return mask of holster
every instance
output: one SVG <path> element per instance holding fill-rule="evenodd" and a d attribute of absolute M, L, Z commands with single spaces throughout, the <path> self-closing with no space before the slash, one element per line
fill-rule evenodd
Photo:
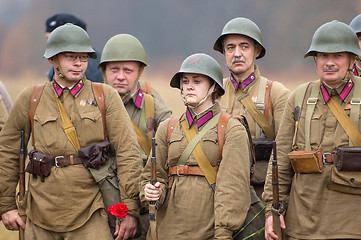
<path fill-rule="evenodd" d="M 318 150 L 312 151 L 308 151 L 303 150 L 299 151 L 292 151 L 292 152 L 288 154 L 288 156 L 291 162 L 291 164 L 295 173 L 321 173 L 322 171 L 323 166 L 322 159 L 322 152 Z"/>
<path fill-rule="evenodd" d="M 338 171 L 361 171 L 361 147 L 338 147 L 336 153 L 336 158 L 335 165 Z"/>
<path fill-rule="evenodd" d="M 255 154 L 256 162 L 259 161 L 269 161 L 272 151 L 273 147 L 273 143 L 274 139 L 270 138 L 256 138 L 252 139 L 255 149 Z"/>
<path fill-rule="evenodd" d="M 106 164 L 109 159 L 110 149 L 111 145 L 109 141 L 103 141 L 101 142 L 95 143 L 88 146 L 82 148 L 78 150 L 78 155 L 82 160 L 83 164 L 86 168 L 90 168 L 99 169 L 102 165 Z"/>
<path fill-rule="evenodd" d="M 45 177 L 49 176 L 51 172 L 51 169 L 54 165 L 54 157 L 51 155 L 37 151 L 38 150 L 31 150 L 29 153 L 29 162 L 26 168 L 26 172 L 32 173 L 33 177 L 41 176 L 41 181 L 43 182 L 45 181 Z"/>

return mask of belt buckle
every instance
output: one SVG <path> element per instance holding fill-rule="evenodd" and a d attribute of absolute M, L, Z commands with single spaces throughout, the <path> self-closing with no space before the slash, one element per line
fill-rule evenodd
<path fill-rule="evenodd" d="M 59 156 L 55 157 L 55 165 L 56 167 L 60 167 L 58 164 L 58 159 L 63 159 L 66 157 L 62 156 Z"/>
<path fill-rule="evenodd" d="M 183 167 L 186 165 L 177 165 L 177 176 L 184 176 L 184 174 L 180 174 L 179 171 L 179 167 Z"/>
<path fill-rule="evenodd" d="M 323 153 L 322 156 L 322 161 L 324 165 L 332 164 L 333 163 L 326 162 L 326 156 L 324 155 L 331 155 L 331 153 Z"/>
<path fill-rule="evenodd" d="M 261 111 L 265 110 L 265 103 L 260 102 L 256 102 L 255 105 L 255 109 L 259 110 L 263 110 Z"/>

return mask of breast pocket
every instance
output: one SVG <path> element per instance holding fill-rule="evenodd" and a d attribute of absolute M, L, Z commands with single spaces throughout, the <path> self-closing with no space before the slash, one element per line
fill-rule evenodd
<path fill-rule="evenodd" d="M 217 164 L 219 152 L 219 148 L 218 137 L 217 133 L 214 131 L 210 131 L 202 138 L 201 143 L 202 148 L 209 162 L 214 166 L 218 165 Z"/>
<path fill-rule="evenodd" d="M 177 164 L 177 163 L 185 147 L 186 147 L 187 141 L 184 139 L 184 135 L 173 132 L 170 138 L 168 145 L 168 162 L 170 166 L 178 165 Z"/>
<path fill-rule="evenodd" d="M 35 146 L 39 146 L 47 148 L 54 148 L 54 149 L 58 148 L 58 137 L 59 127 L 57 122 L 58 116 L 54 115 L 42 115 L 36 114 L 34 117 L 34 130 Z"/>
<path fill-rule="evenodd" d="M 89 145 L 88 144 L 103 140 L 104 138 L 103 124 L 102 117 L 100 111 L 94 111 L 92 112 L 85 112 L 80 114 L 81 120 L 81 124 L 77 126 L 77 130 L 79 138 L 81 137 L 83 141 L 87 141 L 83 144 Z"/>
<path fill-rule="evenodd" d="M 310 128 L 310 144 L 318 146 L 321 142 L 321 140 L 323 133 L 322 114 L 321 112 L 316 112 L 312 115 L 311 119 Z"/>

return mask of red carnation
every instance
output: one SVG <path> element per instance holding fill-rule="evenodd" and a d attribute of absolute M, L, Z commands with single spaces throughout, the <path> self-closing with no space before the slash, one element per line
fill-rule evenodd
<path fill-rule="evenodd" d="M 107 211 L 107 214 L 112 215 L 113 215 L 119 219 L 121 220 L 125 218 L 127 214 L 128 210 L 128 209 L 126 205 L 121 203 L 117 203 L 117 204 L 110 206 Z"/>

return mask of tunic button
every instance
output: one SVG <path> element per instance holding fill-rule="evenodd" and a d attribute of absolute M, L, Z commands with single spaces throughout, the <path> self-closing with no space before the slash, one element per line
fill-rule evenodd
<path fill-rule="evenodd" d="M 350 181 L 352 183 L 354 183 L 355 179 L 353 178 L 351 178 Z"/>

